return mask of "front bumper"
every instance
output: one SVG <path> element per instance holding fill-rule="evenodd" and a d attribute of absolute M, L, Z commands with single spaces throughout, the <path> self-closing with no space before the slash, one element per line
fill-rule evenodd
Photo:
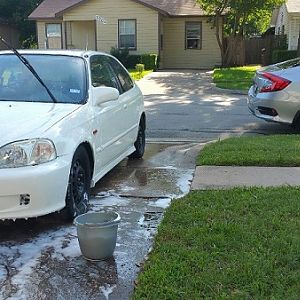
<path fill-rule="evenodd" d="M 65 205 L 65 200 L 67 189 L 70 168 L 72 157 L 65 156 L 63 157 L 59 157 L 51 162 L 35 166 L 7 169 L 0 169 L 0 219 L 10 219 L 35 217 L 47 214 L 62 209 Z"/>

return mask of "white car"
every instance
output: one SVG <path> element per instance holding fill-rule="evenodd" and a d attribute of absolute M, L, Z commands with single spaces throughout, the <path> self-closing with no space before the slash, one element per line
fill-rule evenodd
<path fill-rule="evenodd" d="M 112 56 L 100 52 L 67 50 L 54 51 L 44 50 L 22 50 L 19 57 L 11 51 L 0 51 L 0 58 L 0 219 L 10 219 L 35 217 L 61 210 L 63 216 L 70 219 L 87 211 L 90 188 L 119 162 L 128 156 L 134 158 L 142 158 L 145 147 L 145 134 L 146 120 L 142 93 L 123 66 Z"/>

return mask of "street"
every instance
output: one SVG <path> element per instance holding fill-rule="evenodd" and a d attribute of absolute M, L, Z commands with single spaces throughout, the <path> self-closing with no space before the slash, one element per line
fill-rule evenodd
<path fill-rule="evenodd" d="M 147 138 L 154 140 L 171 140 L 205 142 L 234 135 L 253 134 L 263 134 L 288 133 L 292 132 L 291 127 L 278 124 L 266 122 L 258 119 L 251 115 L 248 109 L 246 99 L 247 96 L 216 88 L 212 82 L 211 76 L 211 72 L 206 71 L 192 70 L 186 71 L 182 70 L 178 71 L 161 71 L 152 73 L 138 83 L 145 97 L 145 103 L 147 115 Z"/>

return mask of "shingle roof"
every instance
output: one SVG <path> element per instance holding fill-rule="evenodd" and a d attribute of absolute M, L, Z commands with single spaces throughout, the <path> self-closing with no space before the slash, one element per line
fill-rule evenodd
<path fill-rule="evenodd" d="M 81 0 L 45 0 L 29 15 L 28 19 L 43 19 L 56 18 L 59 13 L 65 10 L 74 7 L 84 1 Z"/>
<path fill-rule="evenodd" d="M 156 10 L 160 11 L 160 12 L 170 16 L 201 16 L 207 14 L 196 4 L 196 0 L 132 0 L 134 1 Z M 81 2 L 86 2 L 89 0 L 45 0 L 27 17 L 30 19 L 43 19 L 56 18 L 60 16 L 63 12 L 83 3 Z"/>
<path fill-rule="evenodd" d="M 300 0 L 287 0 L 286 4 L 287 8 L 287 11 L 290 13 L 300 13 Z"/>

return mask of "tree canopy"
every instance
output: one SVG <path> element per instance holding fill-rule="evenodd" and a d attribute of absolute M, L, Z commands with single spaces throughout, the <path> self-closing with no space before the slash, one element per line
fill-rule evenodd
<path fill-rule="evenodd" d="M 219 16 L 225 13 L 227 17 L 225 24 L 225 33 L 229 35 L 237 35 L 237 34 L 246 36 L 257 33 L 261 33 L 266 30 L 269 24 L 273 9 L 279 6 L 285 2 L 285 0 L 216 0 L 197 0 L 202 8 L 211 15 Z"/>

